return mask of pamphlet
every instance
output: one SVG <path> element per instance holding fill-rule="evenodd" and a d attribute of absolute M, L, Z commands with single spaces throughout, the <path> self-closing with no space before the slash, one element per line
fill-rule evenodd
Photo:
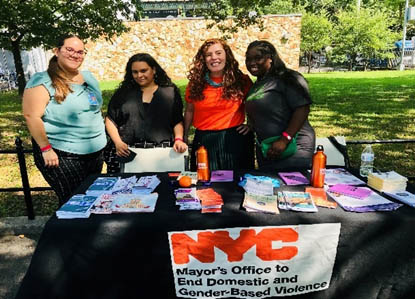
<path fill-rule="evenodd" d="M 328 201 L 326 191 L 323 189 L 325 188 L 306 187 L 304 192 L 310 193 L 312 199 L 316 206 L 328 208 L 333 208 L 333 209 L 337 207 L 337 203 L 333 201 Z"/>
<path fill-rule="evenodd" d="M 385 194 L 406 204 L 410 206 L 415 208 L 415 194 L 413 194 L 407 191 L 396 191 L 394 192 L 385 192 Z"/>
<path fill-rule="evenodd" d="M 98 197 L 94 196 L 87 195 L 81 194 L 77 194 L 72 196 L 69 200 L 56 211 L 56 216 L 60 219 L 86 218 L 90 217 L 90 211 L 92 207 L 96 201 Z"/>
<path fill-rule="evenodd" d="M 366 188 L 343 184 L 338 184 L 331 186 L 328 190 L 328 191 L 338 193 L 356 198 L 361 199 L 368 197 L 372 192 L 370 189 Z"/>
<path fill-rule="evenodd" d="M 357 185 L 365 185 L 365 182 L 356 177 L 343 168 L 327 168 L 325 172 L 325 184 L 331 186 L 336 184 Z"/>
<path fill-rule="evenodd" d="M 288 185 L 304 185 L 309 184 L 309 180 L 300 172 L 279 172 L 278 174 L 287 186 Z"/>
<path fill-rule="evenodd" d="M 213 182 L 233 182 L 233 170 L 215 170 L 211 172 L 211 177 L 210 181 Z"/>
<path fill-rule="evenodd" d="M 174 192 L 176 199 L 176 205 L 180 206 L 179 210 L 198 210 L 202 209 L 200 201 L 197 196 L 195 187 L 191 187 L 193 188 L 179 188 L 174 191 Z"/>
<path fill-rule="evenodd" d="M 243 204 L 243 206 L 247 211 L 251 211 L 253 210 L 258 212 L 262 212 L 274 214 L 279 214 L 277 196 L 265 196 L 261 195 L 249 194 L 245 192 Z"/>
<path fill-rule="evenodd" d="M 304 212 L 318 212 L 317 208 L 311 198 L 310 194 L 306 192 L 302 192 L 282 191 L 283 195 L 285 199 L 287 206 L 289 210 Z"/>
<path fill-rule="evenodd" d="M 111 208 L 113 212 L 123 213 L 138 212 L 154 212 L 156 204 L 158 197 L 158 193 L 152 193 L 150 194 L 119 194 L 115 195 Z"/>
<path fill-rule="evenodd" d="M 111 206 L 115 195 L 109 194 L 103 194 L 99 196 L 97 201 L 95 203 L 91 209 L 91 213 L 94 214 L 111 214 L 112 212 Z"/>
<path fill-rule="evenodd" d="M 160 183 L 160 181 L 157 177 L 157 175 L 153 175 L 151 176 L 144 176 L 139 178 L 137 182 L 133 185 L 132 189 L 132 193 L 135 194 L 151 194 Z"/>
<path fill-rule="evenodd" d="M 94 196 L 98 196 L 105 193 L 111 193 L 112 189 L 119 179 L 118 177 L 98 177 L 90 186 L 86 191 L 86 194 L 89 195 Z"/>
<path fill-rule="evenodd" d="M 196 191 L 197 197 L 201 200 L 202 208 L 202 213 L 207 213 L 211 212 L 216 213 L 221 212 L 222 205 L 224 204 L 223 200 L 221 196 L 221 195 L 216 192 L 211 188 L 207 188 L 205 189 L 201 189 Z"/>
<path fill-rule="evenodd" d="M 343 209 L 347 211 L 358 212 L 385 211 L 395 210 L 396 209 L 403 205 L 401 204 L 395 203 L 383 197 L 377 193 L 373 192 L 368 196 L 362 199 L 360 199 L 327 190 L 327 194 L 339 204 Z M 366 187 L 361 187 L 369 190 L 370 189 Z"/>

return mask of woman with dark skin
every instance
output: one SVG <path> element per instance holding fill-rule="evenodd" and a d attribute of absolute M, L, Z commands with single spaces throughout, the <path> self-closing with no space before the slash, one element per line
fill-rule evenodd
<path fill-rule="evenodd" d="M 259 143 L 268 138 L 276 136 L 282 136 L 273 142 L 264 157 L 259 147 L 257 147 L 257 156 L 259 167 L 268 170 L 296 168 L 309 168 L 315 146 L 315 133 L 308 120 L 310 110 L 311 100 L 306 79 L 299 73 L 286 67 L 272 44 L 266 41 L 254 41 L 248 47 L 246 54 L 246 65 L 249 72 L 258 78 L 247 97 L 246 109 L 249 122 L 256 134 Z M 297 150 L 294 154 L 281 160 L 281 155 L 296 135 Z"/>
<path fill-rule="evenodd" d="M 187 151 L 187 145 L 183 140 L 183 104 L 178 88 L 174 85 L 166 73 L 151 55 L 144 53 L 139 53 L 131 57 L 127 63 L 125 76 L 119 87 L 111 99 L 108 108 L 108 113 L 105 119 L 106 130 L 111 139 L 104 152 L 108 173 L 120 172 L 120 164 L 117 157 L 127 157 L 130 152 L 127 146 L 146 147 L 156 147 L 164 145 L 171 146 L 178 154 Z"/>

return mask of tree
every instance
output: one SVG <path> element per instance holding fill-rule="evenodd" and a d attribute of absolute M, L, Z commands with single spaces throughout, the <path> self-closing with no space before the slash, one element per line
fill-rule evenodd
<path fill-rule="evenodd" d="M 131 6 L 122 0 L 74 0 L 70 1 L 56 0 L 29 0 L 25 1 L 17 0 L 0 0 L 0 47 L 11 50 L 13 54 L 17 75 L 20 96 L 24 92 L 25 80 L 20 51 L 34 47 L 43 46 L 48 49 L 54 46 L 57 38 L 64 34 L 70 33 L 78 35 L 81 39 L 89 39 L 93 40 L 103 36 L 109 40 L 113 35 L 124 32 L 128 29 L 123 25 L 121 17 L 128 17 L 131 12 Z"/>
<path fill-rule="evenodd" d="M 301 38 L 301 52 L 307 57 L 308 65 L 308 73 L 310 73 L 312 62 L 312 56 L 313 52 L 317 52 L 331 44 L 331 40 L 332 24 L 324 14 L 318 15 L 306 13 L 304 14 L 302 19 Z"/>
<path fill-rule="evenodd" d="M 380 59 L 389 58 L 393 56 L 390 50 L 394 48 L 394 42 L 398 37 L 397 33 L 392 31 L 389 26 L 394 22 L 382 11 L 365 8 L 360 8 L 359 12 L 355 9 L 340 12 L 337 16 L 338 22 L 334 29 L 333 46 L 333 60 L 339 62 L 348 61 L 350 71 L 356 64 L 358 58 L 363 60 L 365 70 L 370 58 L 375 58 Z"/>

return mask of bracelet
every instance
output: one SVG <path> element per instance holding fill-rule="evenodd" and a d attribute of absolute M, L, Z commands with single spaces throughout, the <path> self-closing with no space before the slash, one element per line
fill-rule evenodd
<path fill-rule="evenodd" d="M 292 135 L 291 137 L 287 132 L 284 131 L 282 134 L 283 138 L 284 137 L 289 141 L 293 140 L 292 139 Z"/>
<path fill-rule="evenodd" d="M 40 148 L 40 151 L 43 152 L 41 153 L 46 152 L 52 149 L 52 148 L 51 144 L 48 144 L 47 146 Z"/>
<path fill-rule="evenodd" d="M 176 141 L 182 141 L 183 143 L 183 139 L 179 137 L 177 137 L 173 140 Z"/>

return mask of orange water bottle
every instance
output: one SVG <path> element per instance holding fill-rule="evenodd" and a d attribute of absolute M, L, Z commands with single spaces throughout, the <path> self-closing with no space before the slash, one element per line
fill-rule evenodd
<path fill-rule="evenodd" d="M 312 161 L 311 182 L 312 187 L 322 188 L 324 185 L 325 174 L 327 157 L 324 153 L 324 149 L 322 145 L 318 145 L 316 153 L 314 153 Z"/>
<path fill-rule="evenodd" d="M 208 182 L 210 179 L 209 165 L 208 158 L 208 153 L 205 147 L 203 145 L 201 146 L 200 146 L 196 153 L 197 169 L 198 182 L 199 181 L 204 182 Z"/>

